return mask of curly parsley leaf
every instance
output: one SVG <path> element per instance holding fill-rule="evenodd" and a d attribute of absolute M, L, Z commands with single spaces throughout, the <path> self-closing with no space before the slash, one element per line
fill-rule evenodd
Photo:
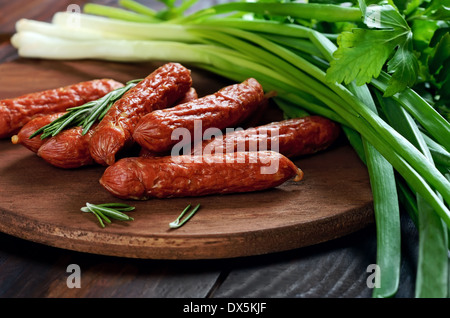
<path fill-rule="evenodd" d="M 363 16 L 363 23 L 369 28 L 356 28 L 349 32 L 342 32 L 338 39 L 338 47 L 327 71 L 327 78 L 331 81 L 348 84 L 353 81 L 358 85 L 366 84 L 378 76 L 387 62 L 387 70 L 392 76 L 384 96 L 390 96 L 414 84 L 418 74 L 419 64 L 412 48 L 412 31 L 408 24 L 398 10 L 391 5 L 371 5 L 367 6 L 365 1 L 359 0 L 360 6 Z"/>

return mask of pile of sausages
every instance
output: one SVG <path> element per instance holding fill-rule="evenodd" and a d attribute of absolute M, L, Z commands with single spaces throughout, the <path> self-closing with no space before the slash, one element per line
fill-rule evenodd
<path fill-rule="evenodd" d="M 240 130 L 239 125 L 248 125 L 252 118 L 264 110 L 270 96 L 264 92 L 257 80 L 250 78 L 241 83 L 227 86 L 210 95 L 199 97 L 192 85 L 191 71 L 178 63 L 167 63 L 154 71 L 114 103 L 101 122 L 83 136 L 81 126 L 67 129 L 55 136 L 42 140 L 39 136 L 28 138 L 37 130 L 63 115 L 67 109 L 99 98 L 124 85 L 111 79 L 88 81 L 58 89 L 29 94 L 13 99 L 0 101 L 0 138 L 10 137 L 13 143 L 23 145 L 49 163 L 59 168 L 70 169 L 96 164 L 106 167 L 99 183 L 115 197 L 135 200 L 257 191 L 275 187 L 293 178 L 297 181 L 303 179 L 303 172 L 290 160 L 295 157 L 315 153 L 329 147 L 339 136 L 339 127 L 333 122 L 318 115 L 280 121 Z M 137 154 L 131 151 L 137 147 L 141 150 Z M 212 132 L 209 139 L 204 137 Z"/>

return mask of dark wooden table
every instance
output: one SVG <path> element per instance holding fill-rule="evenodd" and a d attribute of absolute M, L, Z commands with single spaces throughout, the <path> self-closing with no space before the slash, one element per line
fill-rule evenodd
<path fill-rule="evenodd" d="M 376 262 L 376 230 L 374 225 L 350 235 L 324 243 L 291 251 L 259 256 L 218 260 L 172 261 L 131 259 L 94 255 L 55 248 L 27 241 L 0 233 L 0 297 L 5 298 L 193 298 L 371 298 L 372 290 L 367 286 L 368 266 Z M 22 0 L 18 1 L 0 1 L 0 63 L 11 61 L 19 57 L 8 41 L 14 30 L 14 24 L 20 18 L 49 20 L 54 13 L 66 9 L 69 3 L 83 4 L 87 1 Z M 402 219 L 403 250 L 400 285 L 397 297 L 402 298 L 413 297 L 417 254 L 417 231 L 406 215 Z M 75 263 L 81 270 L 81 288 L 68 288 L 67 282 L 70 272 L 67 267 Z M 116 1 L 100 0 L 91 2 L 112 4 Z M 146 1 L 155 6 L 161 5 L 155 1 Z"/>

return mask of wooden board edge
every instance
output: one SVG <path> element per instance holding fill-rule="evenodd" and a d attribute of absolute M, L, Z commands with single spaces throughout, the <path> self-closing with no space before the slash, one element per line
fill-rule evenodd
<path fill-rule="evenodd" d="M 162 235 L 139 236 L 133 235 L 122 235 L 100 230 L 96 232 L 81 231 L 75 231 L 71 228 L 58 227 L 42 222 L 32 221 L 25 217 L 18 216 L 11 212 L 0 208 L 0 231 L 9 235 L 37 243 L 57 248 L 98 255 L 142 259 L 179 260 L 222 259 L 261 255 L 290 250 L 317 244 L 338 238 L 353 233 L 366 227 L 374 222 L 373 205 L 368 204 L 361 208 L 346 211 L 344 216 L 337 216 L 317 220 L 312 224 L 298 224 L 261 231 L 253 231 L 223 235 L 211 235 L 207 237 L 183 236 L 177 237 Z M 271 236 L 273 238 L 268 241 L 267 236 Z M 329 231 L 330 227 L 334 228 L 334 231 Z M 319 234 L 320 239 L 316 239 Z"/>

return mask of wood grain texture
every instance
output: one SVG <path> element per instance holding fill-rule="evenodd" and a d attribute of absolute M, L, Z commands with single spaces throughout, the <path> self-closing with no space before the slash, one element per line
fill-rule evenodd
<path fill-rule="evenodd" d="M 227 265 L 221 275 L 221 284 L 211 293 L 211 297 L 224 298 L 335 298 L 368 298 L 372 296 L 373 289 L 368 287 L 367 281 L 371 272 L 367 272 L 368 265 L 376 263 L 376 230 L 374 226 L 370 226 L 364 229 L 349 235 L 334 240 L 303 248 L 269 255 L 257 256 L 250 258 L 240 258 Z M 402 244 L 402 254 L 399 289 L 395 298 L 409 298 L 414 297 L 415 272 L 417 253 L 417 230 L 405 212 L 401 218 L 402 237 L 408 237 Z M 328 308 L 315 308 L 320 311 Z"/>
<path fill-rule="evenodd" d="M 0 233 L 0 298 L 20 298 L 24 297 L 55 298 L 204 298 L 264 299 L 273 298 L 370 298 L 372 291 L 366 284 L 367 276 L 366 267 L 375 262 L 375 226 L 369 226 L 364 229 L 338 239 L 289 251 L 257 256 L 228 259 L 206 260 L 179 260 L 175 261 L 135 259 L 81 253 L 47 246 L 20 239 Z M 402 235 L 409 238 L 402 243 L 401 281 L 396 298 L 407 298 L 414 297 L 414 286 L 417 232 L 408 217 L 402 215 Z M 65 283 L 69 275 L 66 271 L 69 264 L 78 264 L 81 269 L 81 289 L 69 289 Z M 299 299 L 299 306 L 304 303 Z"/>
<path fill-rule="evenodd" d="M 31 297 L 44 298 L 202 298 L 206 297 L 220 274 L 221 268 L 221 262 L 201 261 L 180 261 L 176 262 L 122 258 L 88 254 L 59 249 L 23 240 L 0 233 L 0 243 L 7 243 L 0 250 L 0 298 L 27 298 Z M 68 288 L 67 281 L 69 274 L 66 267 L 74 263 L 81 268 L 81 288 Z"/>
<path fill-rule="evenodd" d="M 266 191 L 244 194 L 127 202 L 136 206 L 135 221 L 128 224 L 114 224 L 104 229 L 99 227 L 92 215 L 84 215 L 78 211 L 87 202 L 93 203 L 110 202 L 115 199 L 97 183 L 105 167 L 95 166 L 72 170 L 63 170 L 51 166 L 23 147 L 2 140 L 0 144 L 2 159 L 0 166 L 1 179 L 0 185 L 5 195 L 0 199 L 1 231 L 12 235 L 53 246 L 91 253 L 137 258 L 192 259 L 224 258 L 263 254 L 311 245 L 345 235 L 360 229 L 372 222 L 372 198 L 366 169 L 349 146 L 338 146 L 313 156 L 306 156 L 295 161 L 305 174 L 305 178 L 300 182 L 289 181 L 277 188 Z M 65 62 L 54 61 L 50 62 L 27 60 L 7 63 L 0 66 L 0 70 L 9 80 L 0 83 L 0 99 L 28 92 L 35 92 L 52 86 L 56 87 L 89 79 L 110 77 L 121 82 L 151 73 L 157 67 L 154 63 L 140 64 L 107 63 L 91 61 Z M 202 204 L 202 209 L 189 224 L 175 231 L 169 231 L 168 224 L 175 219 L 185 206 L 193 202 Z M 201 95 L 214 92 L 213 86 L 219 87 L 223 85 L 217 78 L 193 71 L 193 83 Z"/>

